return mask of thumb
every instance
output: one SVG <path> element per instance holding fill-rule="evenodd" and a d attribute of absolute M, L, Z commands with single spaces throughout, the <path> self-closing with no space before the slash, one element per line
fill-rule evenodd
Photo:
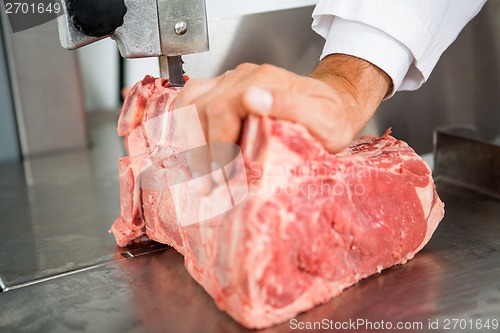
<path fill-rule="evenodd" d="M 243 106 L 250 112 L 258 115 L 265 116 L 271 115 L 274 106 L 274 97 L 271 91 L 269 90 L 257 87 L 250 87 L 243 95 Z"/>
<path fill-rule="evenodd" d="M 250 113 L 262 116 L 267 116 L 299 123 L 305 126 L 314 137 L 321 142 L 328 151 L 332 153 L 336 153 L 341 151 L 349 144 L 352 139 L 352 134 L 348 129 L 345 112 L 337 112 L 339 107 L 332 99 L 327 96 L 321 96 L 287 90 L 270 90 L 256 87 L 252 87 L 245 92 L 243 96 L 243 105 Z"/>

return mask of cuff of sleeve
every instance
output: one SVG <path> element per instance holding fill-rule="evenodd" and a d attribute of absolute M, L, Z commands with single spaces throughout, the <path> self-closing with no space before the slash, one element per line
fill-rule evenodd
<path fill-rule="evenodd" d="M 327 34 L 321 34 L 326 37 L 326 41 L 321 58 L 322 59 L 328 55 L 338 53 L 351 55 L 365 60 L 375 65 L 385 72 L 391 77 L 393 85 L 392 91 L 386 97 L 386 99 L 391 97 L 400 87 L 403 80 L 407 74 L 414 60 L 413 56 L 409 49 L 395 39 L 384 32 L 378 29 L 357 21 L 346 20 L 339 17 L 334 17 L 329 30 Z"/>

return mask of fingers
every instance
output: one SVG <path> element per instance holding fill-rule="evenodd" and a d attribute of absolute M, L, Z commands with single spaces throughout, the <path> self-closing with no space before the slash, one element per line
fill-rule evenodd
<path fill-rule="evenodd" d="M 234 102 L 240 93 L 236 93 L 237 89 L 229 90 L 243 77 L 248 76 L 247 70 L 253 69 L 255 65 L 248 64 L 240 66 L 236 70 L 228 71 L 215 79 L 203 80 L 189 80 L 176 99 L 175 109 L 195 104 L 202 127 L 208 146 L 191 149 L 186 155 L 194 180 L 193 184 L 196 193 L 203 196 L 209 194 L 214 186 L 213 182 L 224 184 L 224 179 L 220 169 L 225 165 L 224 161 L 232 159 L 232 151 L 228 149 L 223 149 L 231 146 L 211 144 L 217 142 L 237 142 L 241 125 L 240 113 L 234 111 L 242 108 Z"/>
<path fill-rule="evenodd" d="M 234 70 L 229 70 L 217 77 L 212 79 L 192 79 L 188 80 L 176 99 L 175 104 L 175 108 L 178 108 L 192 104 L 196 104 L 197 107 L 202 108 L 206 105 L 206 101 L 222 93 L 229 88 L 233 87 L 238 83 L 250 76 L 260 66 L 253 64 L 246 63 L 238 65 Z"/>
<path fill-rule="evenodd" d="M 257 65 L 249 64 L 242 64 L 234 70 L 229 70 L 215 79 L 201 80 L 192 79 L 188 81 L 183 89 L 176 98 L 175 109 L 189 105 L 195 105 L 197 109 L 202 126 L 207 142 L 214 141 L 223 141 L 236 142 L 239 134 L 241 114 L 241 106 L 234 102 L 241 93 L 241 89 L 236 88 L 240 82 L 250 75 Z"/>
<path fill-rule="evenodd" d="M 209 103 L 206 110 L 208 135 L 213 169 L 213 179 L 216 183 L 221 184 L 225 182 L 221 169 L 233 159 L 233 146 L 229 143 L 236 143 L 238 139 L 241 128 L 241 122 L 240 113 L 236 110 L 241 108 L 241 102 L 239 106 L 234 103 L 235 97 L 224 100 L 216 101 Z"/>
<path fill-rule="evenodd" d="M 207 145 L 195 148 L 188 150 L 185 154 L 191 174 L 192 178 L 191 184 L 192 188 L 197 195 L 205 196 L 210 193 L 213 185 L 211 175 L 211 161 L 208 147 Z"/>
<path fill-rule="evenodd" d="M 202 96 L 208 93 L 216 87 L 222 79 L 222 77 L 218 77 L 213 79 L 191 79 L 187 81 L 184 87 L 177 96 L 175 102 L 175 109 L 180 108 L 188 105 L 195 104 L 196 100 Z"/>
<path fill-rule="evenodd" d="M 207 105 L 205 112 L 207 118 L 208 142 L 231 142 L 235 143 L 237 140 L 240 132 L 241 120 L 240 114 L 236 109 L 241 109 L 241 105 L 237 105 L 230 100 L 227 101 L 213 102 Z"/>
<path fill-rule="evenodd" d="M 232 175 L 232 169 L 231 164 L 238 154 L 235 150 L 236 145 L 226 142 L 211 142 L 210 147 L 211 156 L 212 160 L 212 178 L 214 182 L 220 185 L 225 183 Z"/>
<path fill-rule="evenodd" d="M 348 117 L 349 110 L 341 101 L 334 98 L 335 95 L 313 95 L 300 92 L 285 90 L 269 90 L 256 87 L 252 87 L 245 92 L 242 97 L 242 102 L 245 108 L 251 113 L 263 116 L 268 116 L 291 121 L 302 124 L 307 128 L 312 135 L 322 143 L 329 152 L 334 153 L 342 151 L 353 139 L 352 130 L 349 126 Z"/>

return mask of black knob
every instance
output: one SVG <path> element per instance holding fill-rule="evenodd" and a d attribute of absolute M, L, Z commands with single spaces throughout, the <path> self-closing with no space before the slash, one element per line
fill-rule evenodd
<path fill-rule="evenodd" d="M 112 33 L 123 24 L 123 20 L 127 10 L 123 0 L 67 0 L 67 6 L 68 12 L 75 26 L 86 35 L 100 37 L 108 35 Z"/>

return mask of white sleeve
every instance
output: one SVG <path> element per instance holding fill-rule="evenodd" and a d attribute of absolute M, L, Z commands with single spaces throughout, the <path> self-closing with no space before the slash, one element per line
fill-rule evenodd
<path fill-rule="evenodd" d="M 319 0 L 314 12 L 312 28 L 326 40 L 321 59 L 330 54 L 337 53 L 348 54 L 367 60 L 385 71 L 392 78 L 394 90 L 391 95 L 400 90 L 416 90 L 427 80 L 443 52 L 456 38 L 465 25 L 480 11 L 486 0 L 326 0 Z"/>

